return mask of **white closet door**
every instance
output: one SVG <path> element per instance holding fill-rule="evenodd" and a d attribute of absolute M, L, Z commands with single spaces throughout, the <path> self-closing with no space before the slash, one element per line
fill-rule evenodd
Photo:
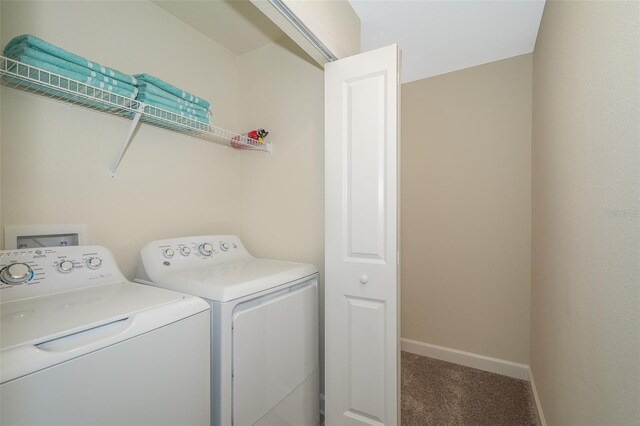
<path fill-rule="evenodd" d="M 325 65 L 325 172 L 326 216 L 325 258 L 326 266 L 325 293 L 325 409 L 327 425 L 399 425 L 399 296 L 398 257 L 399 109 L 399 49 L 394 45 L 333 62 Z"/>

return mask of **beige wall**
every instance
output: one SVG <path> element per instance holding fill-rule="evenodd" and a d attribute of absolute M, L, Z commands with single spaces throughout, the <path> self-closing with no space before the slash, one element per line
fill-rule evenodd
<path fill-rule="evenodd" d="M 531 202 L 531 55 L 525 55 L 402 85 L 402 263 L 402 337 L 507 360 L 527 364 L 529 355 Z"/>
<path fill-rule="evenodd" d="M 0 90 L 0 249 L 4 249 L 4 231 L 2 217 L 2 194 L 1 175 L 2 153 L 2 125 L 1 127 L 2 121 L 1 107 L 2 103 L 2 96 L 3 90 Z M 0 29 L 0 46 L 4 46 L 6 44 L 2 34 L 1 27 Z M 2 22 L 2 8 L 0 4 L 0 26 Z"/>
<path fill-rule="evenodd" d="M 142 125 L 127 152 L 114 182 L 107 172 L 129 128 L 130 121 L 66 105 L 11 90 L 2 90 L 1 175 L 2 225 L 87 224 L 89 244 L 102 244 L 112 249 L 124 273 L 133 278 L 140 248 L 153 239 L 216 233 L 237 233 L 254 255 L 313 263 L 323 272 L 324 254 L 324 136 L 323 71 L 291 41 L 264 46 L 239 58 L 149 2 L 2 2 L 2 40 L 24 33 L 32 33 L 76 53 L 130 73 L 149 72 L 212 101 L 214 124 L 234 130 L 265 127 L 274 146 L 273 154 L 235 150 Z M 96 21 L 90 17 L 100 15 L 100 28 L 96 30 Z M 127 32 L 116 32 L 115 28 L 127 28 Z"/>
<path fill-rule="evenodd" d="M 329 50 L 339 58 L 343 58 L 360 53 L 361 29 L 360 19 L 347 0 L 318 1 L 298 0 L 283 0 L 293 12 Z"/>
<path fill-rule="evenodd" d="M 547 423 L 551 425 L 640 424 L 640 90 L 640 2 L 563 2 L 547 1 L 533 59 L 533 253 L 531 366 Z"/>
<path fill-rule="evenodd" d="M 257 49 L 240 57 L 240 72 L 242 84 L 240 92 L 242 128 L 265 127 L 270 133 L 268 137 L 273 143 L 273 154 L 267 155 L 248 152 L 243 159 L 241 174 L 247 178 L 242 181 L 242 232 L 249 248 L 257 255 L 315 263 L 322 270 L 324 258 L 324 105 L 323 100 L 324 72 L 295 54 L 307 56 L 290 41 L 284 45 L 270 44 Z"/>
<path fill-rule="evenodd" d="M 274 256 L 317 260 L 315 253 L 322 252 L 322 238 L 317 226 L 300 232 L 306 222 L 284 229 L 281 224 L 297 214 L 308 215 L 310 197 L 322 200 L 322 193 L 303 192 L 291 206 L 265 199 L 266 205 L 257 205 L 252 201 L 256 190 L 284 194 L 307 190 L 322 179 L 321 166 L 304 163 L 292 170 L 308 169 L 308 173 L 295 173 L 296 179 L 265 173 L 261 161 L 268 165 L 279 164 L 277 172 L 290 170 L 289 158 L 299 156 L 321 161 L 320 147 L 310 147 L 315 137 L 322 139 L 322 128 L 309 126 L 310 136 L 301 123 L 322 121 L 322 73 L 316 69 L 312 79 L 317 84 L 306 93 L 315 99 L 302 98 L 309 108 L 296 107 L 295 118 L 272 122 L 260 116 L 271 109 L 247 110 L 251 119 L 240 122 L 240 59 L 150 2 L 10 2 L 2 1 L 2 40 L 8 40 L 17 34 L 31 33 L 87 57 L 130 73 L 149 72 L 212 101 L 214 124 L 233 130 L 245 129 L 239 125 L 272 127 L 276 147 L 273 155 L 243 152 L 142 125 L 126 154 L 115 181 L 108 176 L 108 170 L 129 128 L 129 121 L 10 90 L 2 90 L 2 160 L 1 167 L 2 225 L 87 224 L 90 244 L 102 244 L 113 250 L 121 267 L 129 277 L 133 277 L 139 249 L 153 239 L 195 234 L 232 233 L 255 236 L 249 244 L 258 254 L 269 255 L 275 246 Z M 285 82 L 278 73 L 296 67 L 296 78 L 308 64 L 305 60 L 280 53 L 281 64 L 270 63 L 255 92 L 254 102 L 262 100 L 261 92 L 267 91 L 273 77 L 281 89 Z M 271 89 L 264 105 L 273 106 L 281 98 Z M 248 215 L 244 213 L 243 192 L 248 191 Z M 252 63 L 250 67 L 260 76 L 260 64 Z M 277 237 L 273 230 L 291 234 Z M 283 181 L 292 189 L 282 189 Z M 244 233 L 242 222 L 249 221 Z"/>
<path fill-rule="evenodd" d="M 247 153 L 242 164 L 243 183 L 242 236 L 249 249 L 256 255 L 312 263 L 321 270 L 321 289 L 324 261 L 324 72 L 309 61 L 302 50 L 289 41 L 279 45 L 273 44 L 262 47 L 240 57 L 240 72 L 242 84 L 240 89 L 241 111 L 241 124 L 243 128 L 254 128 L 258 125 L 269 129 L 274 148 L 273 154 Z M 321 302 L 321 334 L 323 329 L 323 306 Z"/>
<path fill-rule="evenodd" d="M 342 58 L 360 53 L 360 31 L 361 25 L 359 17 L 353 9 L 348 0 L 315 1 L 301 0 L 282 0 L 285 5 L 312 34 L 337 58 Z M 324 64 L 328 61 L 313 44 L 272 4 L 266 0 L 249 0 L 258 8 L 305 51 L 314 60 L 320 64 Z"/>

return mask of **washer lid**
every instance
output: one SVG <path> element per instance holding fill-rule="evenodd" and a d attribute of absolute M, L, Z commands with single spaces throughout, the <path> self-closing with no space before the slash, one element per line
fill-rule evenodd
<path fill-rule="evenodd" d="M 160 289 L 127 282 L 118 282 L 95 287 L 10 302 L 1 304 L 1 317 L 0 350 L 4 351 L 22 345 L 35 345 L 127 318 L 138 312 L 152 309 L 170 303 L 182 300 L 184 295 Z M 171 318 L 166 318 L 167 323 L 176 320 Z"/>
<path fill-rule="evenodd" d="M 299 263 L 254 258 L 250 257 L 239 261 L 210 265 L 204 268 L 180 270 L 166 274 L 155 284 L 163 287 L 215 301 L 224 302 L 247 296 L 316 274 L 318 270 L 314 265 Z"/>
<path fill-rule="evenodd" d="M 104 348 L 210 309 L 208 304 L 202 299 L 165 290 L 126 282 L 117 282 L 94 287 L 3 303 L 1 307 L 0 354 L 2 365 L 0 372 L 0 384 Z"/>

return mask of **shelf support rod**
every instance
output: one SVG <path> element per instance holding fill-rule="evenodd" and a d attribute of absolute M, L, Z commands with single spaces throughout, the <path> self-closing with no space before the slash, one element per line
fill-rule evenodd
<path fill-rule="evenodd" d="M 134 117 L 132 122 L 128 133 L 126 138 L 121 147 L 119 152 L 110 169 L 110 175 L 113 180 L 116 180 L 116 175 L 117 169 L 127 149 L 130 144 L 134 134 L 137 128 L 144 109 L 144 104 L 141 103 Z"/>

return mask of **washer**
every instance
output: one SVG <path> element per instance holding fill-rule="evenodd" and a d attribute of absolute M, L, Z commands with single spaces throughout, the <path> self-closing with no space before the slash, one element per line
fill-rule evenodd
<path fill-rule="evenodd" d="M 201 299 L 166 290 L 128 282 L 120 272 L 109 249 L 97 246 L 65 247 L 0 251 L 0 310 L 1 314 L 0 351 L 0 423 L 40 425 L 54 424 L 77 425 L 103 424 L 118 425 L 141 425 L 210 424 L 210 381 L 208 375 L 210 364 L 210 306 Z"/>
<path fill-rule="evenodd" d="M 238 237 L 229 235 L 180 238 L 152 242 L 142 249 L 137 281 L 202 297 L 210 303 L 212 314 L 212 425 L 319 425 L 318 329 L 317 269 L 314 265 L 255 258 L 246 250 Z"/>

